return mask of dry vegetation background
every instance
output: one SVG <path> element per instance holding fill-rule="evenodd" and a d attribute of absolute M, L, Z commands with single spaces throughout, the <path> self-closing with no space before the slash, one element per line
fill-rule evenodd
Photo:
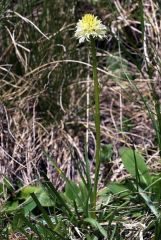
<path fill-rule="evenodd" d="M 123 145 L 139 148 L 144 154 L 150 167 L 154 170 L 159 170 L 158 154 L 155 144 L 156 139 L 150 121 L 138 94 L 134 86 L 137 86 L 143 96 L 146 97 L 147 103 L 151 104 L 151 94 L 149 88 L 149 77 L 146 73 L 147 62 L 152 63 L 155 67 L 152 72 L 152 78 L 159 92 L 160 88 L 160 40 L 161 24 L 160 13 L 161 5 L 160 1 L 144 0 L 143 5 L 145 16 L 145 25 L 144 40 L 141 32 L 140 1 L 123 0 L 107 1 L 86 1 L 68 0 L 52 1 L 46 0 L 42 1 L 17 0 L 13 1 L 0 1 L 0 26 L 1 30 L 0 49 L 0 180 L 6 175 L 17 187 L 35 182 L 43 169 L 56 186 L 62 185 L 52 164 L 52 159 L 65 171 L 67 176 L 73 179 L 77 178 L 76 166 L 83 158 L 86 128 L 89 124 L 89 155 L 92 169 L 95 141 L 94 123 L 92 106 L 93 102 L 92 93 L 93 88 L 91 70 L 89 59 L 88 48 L 86 44 L 79 45 L 74 36 L 75 23 L 83 13 L 91 12 L 98 15 L 107 27 L 107 39 L 97 43 L 99 67 L 99 76 L 101 88 L 101 116 L 102 146 L 112 144 L 112 153 L 109 160 L 102 164 L 102 181 L 121 179 L 126 174 L 123 170 L 118 153 L 119 147 Z M 90 101 L 89 122 L 86 117 L 86 100 L 87 80 L 89 83 Z M 46 153 L 50 156 L 51 160 L 48 161 Z M 36 25 L 45 35 L 45 36 L 35 27 Z"/>

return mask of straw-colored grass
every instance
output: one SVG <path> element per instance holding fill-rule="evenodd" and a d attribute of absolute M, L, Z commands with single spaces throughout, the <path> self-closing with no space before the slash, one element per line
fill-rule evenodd
<path fill-rule="evenodd" d="M 93 91 L 91 66 L 86 45 L 79 45 L 73 37 L 75 24 L 81 13 L 86 11 L 96 13 L 102 18 L 104 24 L 108 25 L 107 40 L 98 43 L 99 76 L 101 89 L 101 138 L 102 146 L 106 144 L 112 144 L 113 152 L 110 162 L 101 165 L 100 187 L 109 181 L 122 180 L 128 176 L 122 165 L 118 152 L 121 145 L 130 146 L 138 149 L 144 154 L 151 171 L 160 171 L 159 152 L 156 146 L 156 139 L 151 120 L 135 86 L 146 99 L 147 103 L 154 109 L 150 85 L 153 81 L 160 98 L 160 57 L 161 53 L 160 34 L 161 30 L 160 7 L 159 1 L 144 0 L 144 40 L 141 28 L 142 26 L 139 1 L 105 1 L 101 0 L 96 3 L 75 1 L 65 1 L 55 4 L 48 0 L 41 2 L 24 0 L 11 5 L 7 2 L 0 7 L 2 23 L 0 27 L 3 32 L 0 42 L 0 167 L 0 183 L 6 176 L 16 188 L 36 182 L 42 170 L 46 172 L 50 180 L 61 189 L 65 186 L 53 166 L 47 159 L 45 152 L 51 157 L 66 174 L 66 176 L 74 180 L 80 179 L 77 170 L 77 163 L 84 160 L 84 150 L 85 136 L 88 126 L 89 148 L 89 157 L 91 161 L 91 171 L 93 171 L 93 163 L 95 148 L 95 135 L 92 97 L 90 98 L 89 113 L 86 109 L 87 99 L 86 87 L 89 86 L 89 93 L 91 97 Z M 142 226 L 132 223 L 124 228 L 133 228 L 139 232 Z M 153 75 L 151 80 L 147 73 L 147 64 L 152 65 Z M 123 235 L 128 239 L 128 235 L 130 231 L 125 231 Z"/>

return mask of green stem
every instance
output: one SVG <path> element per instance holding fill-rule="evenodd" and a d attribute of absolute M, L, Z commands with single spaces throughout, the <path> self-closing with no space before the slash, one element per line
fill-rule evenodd
<path fill-rule="evenodd" d="M 160 104 L 159 97 L 157 93 L 154 85 L 153 82 L 151 82 L 152 94 L 153 99 L 154 103 L 155 110 L 157 119 L 157 131 L 156 133 L 158 142 L 159 150 L 159 154 L 161 158 L 161 113 Z"/>
<path fill-rule="evenodd" d="M 158 142 L 159 152 L 160 158 L 161 156 L 161 109 L 160 105 L 159 96 L 156 90 L 155 85 L 152 80 L 151 82 L 150 80 L 151 91 L 151 95 L 153 99 L 154 103 L 154 105 L 156 116 L 156 125 L 155 123 L 156 127 L 155 129 L 156 133 L 157 140 Z M 149 65 L 148 67 L 148 74 L 150 79 L 153 79 L 153 70 Z"/>
<path fill-rule="evenodd" d="M 93 216 L 95 219 L 96 215 L 96 207 L 97 189 L 99 176 L 100 166 L 100 104 L 99 97 L 100 91 L 98 79 L 97 70 L 97 64 L 96 53 L 96 49 L 95 42 L 93 38 L 91 38 L 91 52 L 92 56 L 93 74 L 94 86 L 95 104 L 95 121 L 96 139 L 96 157 L 95 155 L 96 161 L 95 170 L 94 185 L 92 197 L 92 203 L 91 201 L 92 206 Z"/>

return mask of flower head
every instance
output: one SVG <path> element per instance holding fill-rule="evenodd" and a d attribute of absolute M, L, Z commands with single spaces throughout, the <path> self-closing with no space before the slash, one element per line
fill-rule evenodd
<path fill-rule="evenodd" d="M 77 37 L 78 38 L 80 43 L 85 41 L 85 40 L 89 41 L 90 37 L 103 39 L 106 35 L 106 26 L 102 24 L 102 21 L 97 18 L 98 17 L 91 14 L 86 14 L 81 18 L 83 19 L 79 20 L 76 26 L 75 37 Z"/>

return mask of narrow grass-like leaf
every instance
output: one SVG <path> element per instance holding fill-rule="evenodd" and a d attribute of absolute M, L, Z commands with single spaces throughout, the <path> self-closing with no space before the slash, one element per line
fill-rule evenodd
<path fill-rule="evenodd" d="M 43 216 L 43 218 L 51 229 L 54 229 L 54 225 L 51 220 L 47 213 L 40 203 L 37 197 L 34 193 L 31 193 L 31 196 L 39 209 L 41 212 Z"/>
<path fill-rule="evenodd" d="M 87 189 L 83 182 L 81 182 L 80 184 L 79 182 L 79 187 L 81 194 L 80 199 L 81 197 L 82 203 L 84 207 L 83 210 L 84 208 L 84 214 L 85 216 L 89 216 L 90 214 L 90 208 L 89 201 L 91 196 L 92 190 L 93 189 Z"/>
<path fill-rule="evenodd" d="M 40 233 L 43 234 L 44 238 L 44 240 L 45 240 L 48 235 L 48 239 L 51 240 L 51 239 L 56 240 L 62 240 L 62 239 L 66 240 L 69 239 L 65 237 L 67 236 L 63 236 L 56 230 L 57 226 L 55 226 L 54 230 L 52 230 L 48 228 L 40 222 L 38 222 L 37 225 L 38 225 L 37 227 Z"/>
<path fill-rule="evenodd" d="M 45 174 L 43 174 L 45 181 L 44 183 L 43 181 L 43 184 L 46 189 L 53 200 L 55 201 L 55 197 L 56 197 L 60 205 L 61 204 L 62 206 L 61 210 L 65 211 L 63 212 L 66 213 L 67 213 L 71 216 L 69 217 L 73 217 L 73 214 L 68 206 L 57 190 L 55 188 L 51 182 L 49 180 Z M 65 209 L 67 211 L 62 210 Z"/>
<path fill-rule="evenodd" d="M 85 173 L 87 179 L 87 183 L 88 191 L 91 192 L 92 187 L 91 178 L 90 169 L 90 165 L 88 156 L 87 151 L 87 147 L 85 147 L 85 162 L 86 166 Z"/>
<path fill-rule="evenodd" d="M 117 225 L 115 225 L 113 231 L 112 229 L 112 233 L 110 237 L 110 240 L 114 240 L 115 238 L 115 234 L 117 230 Z"/>
<path fill-rule="evenodd" d="M 65 189 L 65 193 L 68 198 L 73 201 L 75 201 L 76 197 L 75 199 L 75 196 L 74 192 L 76 193 L 79 194 L 79 189 L 76 183 L 72 181 L 68 181 L 66 184 Z M 73 188 L 74 190 L 73 192 Z"/>
<path fill-rule="evenodd" d="M 57 165 L 50 157 L 47 153 L 44 154 L 47 156 L 51 163 L 57 171 L 60 176 L 62 177 L 65 182 L 69 184 L 71 189 L 72 189 L 73 193 L 73 194 L 78 201 L 81 206 L 81 200 L 77 191 L 76 192 L 76 187 L 75 189 L 74 185 L 72 186 L 71 182 L 66 176 L 63 172 Z"/>
<path fill-rule="evenodd" d="M 96 219 L 90 218 L 85 218 L 84 221 L 87 222 L 93 227 L 98 230 L 99 230 L 99 231 L 102 235 L 102 236 L 107 238 L 107 232 Z"/>
<path fill-rule="evenodd" d="M 155 206 L 148 195 L 147 194 L 141 187 L 138 187 L 134 184 L 133 184 L 136 190 L 137 192 L 138 190 L 138 193 L 144 200 L 146 204 L 154 215 L 155 215 L 157 219 L 161 216 L 160 215 L 159 211 Z"/>
<path fill-rule="evenodd" d="M 36 234 L 37 234 L 37 235 L 39 238 L 39 240 L 43 240 L 42 237 L 39 232 L 37 228 L 34 223 L 33 223 L 26 218 L 23 214 L 20 214 L 19 216 L 20 220 L 24 222 L 24 224 L 28 227 Z"/>
<path fill-rule="evenodd" d="M 160 240 L 161 238 L 161 217 L 158 217 L 160 218 L 156 220 L 155 225 L 155 235 L 154 240 Z"/>

